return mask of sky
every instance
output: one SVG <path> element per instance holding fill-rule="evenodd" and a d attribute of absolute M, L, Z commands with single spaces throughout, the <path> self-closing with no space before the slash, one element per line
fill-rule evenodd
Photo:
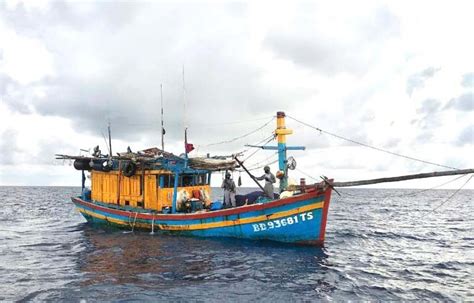
<path fill-rule="evenodd" d="M 188 126 L 188 139 L 197 148 L 189 156 L 231 154 L 245 150 L 242 160 L 255 151 L 244 146 L 267 139 L 274 129 L 276 111 L 283 111 L 288 115 L 287 126 L 295 131 L 287 140 L 289 145 L 305 145 L 307 150 L 288 152 L 297 160 L 297 169 L 289 173 L 292 179 L 306 178 L 308 182 L 319 182 L 322 174 L 340 182 L 436 171 L 446 168 L 381 152 L 329 135 L 325 132 L 395 153 L 454 168 L 474 168 L 474 58 L 474 42 L 472 38 L 474 1 L 313 1 L 309 2 L 241 1 L 11 1 L 0 0 L 0 185 L 44 185 L 53 186 L 80 185 L 80 172 L 74 170 L 69 161 L 55 160 L 54 153 L 78 155 L 98 144 L 104 153 L 108 153 L 104 137 L 109 121 L 112 129 L 113 152 L 125 151 L 128 145 L 133 151 L 161 145 L 160 126 L 160 104 L 163 100 L 166 150 L 178 154 L 183 152 L 183 129 Z M 435 188 L 460 188 L 468 178 L 446 177 L 383 185 L 378 187 Z M 257 168 L 276 159 L 274 152 L 260 150 L 245 161 L 246 167 Z M 249 177 L 242 175 L 244 186 L 254 186 Z M 223 175 L 216 173 L 212 180 L 217 187 Z M 298 120 L 325 131 L 321 132 L 301 124 Z M 260 167 L 252 172 L 257 175 L 264 173 Z M 474 180 L 463 187 L 474 188 Z M 277 171 L 277 164 L 270 164 L 273 171 Z M 160 84 L 164 88 L 161 100 Z"/>

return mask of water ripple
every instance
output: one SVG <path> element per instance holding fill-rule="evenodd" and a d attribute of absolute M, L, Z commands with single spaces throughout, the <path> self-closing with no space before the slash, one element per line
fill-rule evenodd
<path fill-rule="evenodd" d="M 68 197 L 78 194 L 79 188 L 23 187 L 0 187 L 0 198 L 5 206 L 0 211 L 0 300 L 39 301 L 200 301 L 212 302 L 233 301 L 265 302 L 282 301 L 404 301 L 417 300 L 444 301 L 473 301 L 474 239 L 472 191 L 461 191 L 451 202 L 435 213 L 431 212 L 435 205 L 451 194 L 451 191 L 431 191 L 419 196 L 395 197 L 405 192 L 398 190 L 346 190 L 342 197 L 335 197 L 331 206 L 325 248 L 298 247 L 270 242 L 257 242 L 229 239 L 203 239 L 154 235 L 144 232 L 128 232 L 90 228 L 74 209 Z"/>

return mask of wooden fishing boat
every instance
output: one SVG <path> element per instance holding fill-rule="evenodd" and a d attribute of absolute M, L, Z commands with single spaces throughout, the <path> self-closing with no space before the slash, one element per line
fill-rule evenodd
<path fill-rule="evenodd" d="M 133 230 L 141 229 L 171 234 L 205 237 L 228 237 L 275 241 L 299 244 L 320 246 L 324 244 L 331 193 L 338 187 L 355 186 L 443 176 L 474 174 L 474 169 L 452 169 L 447 171 L 417 174 L 385 178 L 344 182 L 336 182 L 323 176 L 323 182 L 307 185 L 302 178 L 299 185 L 288 185 L 288 174 L 296 165 L 292 157 L 287 158 L 287 150 L 303 150 L 302 146 L 286 146 L 286 136 L 292 134 L 292 130 L 287 128 L 285 122 L 285 113 L 278 112 L 274 136 L 278 141 L 278 146 L 253 146 L 264 149 L 278 150 L 279 198 L 265 196 L 262 190 L 261 196 L 255 203 L 226 209 L 216 209 L 217 202 L 211 201 L 211 174 L 215 171 L 244 169 L 254 180 L 263 189 L 236 155 L 231 158 L 188 158 L 189 145 L 185 131 L 185 155 L 177 156 L 156 147 L 136 153 L 130 151 L 112 156 L 109 131 L 109 155 L 102 155 L 97 149 L 92 156 L 80 156 L 58 155 L 57 159 L 73 159 L 75 168 L 82 171 L 82 194 L 71 199 L 81 214 L 91 223 L 106 224 Z M 85 187 L 85 171 L 90 171 L 91 191 Z"/>
<path fill-rule="evenodd" d="M 72 197 L 72 201 L 83 216 L 91 223 L 106 224 L 128 229 L 140 229 L 163 233 L 205 237 L 230 237 L 261 240 L 268 240 L 291 243 L 322 246 L 324 243 L 327 219 L 331 196 L 331 179 L 312 186 L 301 184 L 292 188 L 288 187 L 288 170 L 294 168 L 294 162 L 286 158 L 286 150 L 305 149 L 301 147 L 291 147 L 286 145 L 286 136 L 293 132 L 285 126 L 285 113 L 277 112 L 277 126 L 274 134 L 278 141 L 278 146 L 265 146 L 265 149 L 278 150 L 280 188 L 281 198 L 273 199 L 262 197 L 254 204 L 224 209 L 212 210 L 213 203 L 210 198 L 210 181 L 212 172 L 223 170 L 232 170 L 244 164 L 237 159 L 189 158 L 187 153 L 183 156 L 177 156 L 159 149 L 155 148 L 136 153 L 128 152 L 114 156 L 97 154 L 89 157 L 79 156 L 57 155 L 61 159 L 74 159 L 74 167 L 83 172 L 83 190 L 81 196 Z M 89 171 L 91 175 L 91 191 L 84 187 L 84 171 Z M 190 145 L 185 141 L 185 147 Z"/>

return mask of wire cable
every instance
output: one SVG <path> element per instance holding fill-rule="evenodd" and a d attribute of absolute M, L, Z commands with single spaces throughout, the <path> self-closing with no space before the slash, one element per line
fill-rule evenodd
<path fill-rule="evenodd" d="M 269 121 L 264 124 L 256 129 L 243 135 L 227 140 L 213 143 L 204 145 L 202 145 L 202 147 L 206 147 L 218 145 L 222 144 L 231 143 L 240 139 L 242 139 L 262 129 L 272 122 L 275 118 L 276 117 L 272 117 Z"/>
<path fill-rule="evenodd" d="M 326 131 L 314 126 L 302 121 L 295 118 L 287 115 L 287 117 L 293 120 L 306 126 L 314 129 L 320 132 L 337 138 L 343 140 L 359 145 L 375 150 L 386 153 L 396 156 L 428 164 L 440 167 L 451 169 L 459 169 L 457 168 L 448 166 L 427 161 L 409 156 L 404 155 L 393 152 L 377 147 L 373 146 L 360 142 L 350 139 L 346 138 L 336 134 Z"/>
<path fill-rule="evenodd" d="M 258 148 L 254 151 L 241 162 L 244 162 L 246 161 L 250 158 L 255 155 L 258 151 L 262 150 L 262 148 Z M 266 141 L 263 145 L 264 146 L 265 146 L 269 143 L 274 139 L 274 136 L 272 135 L 268 138 L 267 136 Z M 254 145 L 262 144 L 261 143 L 261 142 L 258 143 Z"/>

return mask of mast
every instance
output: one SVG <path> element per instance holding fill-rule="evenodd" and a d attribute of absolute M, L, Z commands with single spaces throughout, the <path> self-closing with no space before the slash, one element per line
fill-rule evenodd
<path fill-rule="evenodd" d="M 109 147 L 109 153 L 110 153 L 109 157 L 111 158 L 113 154 L 112 151 L 111 136 L 110 119 L 108 122 L 108 131 Z"/>
<path fill-rule="evenodd" d="M 187 125 L 187 118 L 186 99 L 185 79 L 184 63 L 183 65 L 182 70 L 183 91 L 183 117 L 184 133 L 184 137 L 185 145 L 184 143 L 185 151 L 185 168 L 187 165 L 188 154 L 187 141 L 187 130 L 188 126 Z"/>
<path fill-rule="evenodd" d="M 286 128 L 285 119 L 286 116 L 284 112 L 280 111 L 277 114 L 277 127 L 274 133 L 277 137 L 278 141 L 278 146 L 265 146 L 246 145 L 248 146 L 261 148 L 265 150 L 277 150 L 278 154 L 279 170 L 284 174 L 280 179 L 280 187 L 279 185 L 280 192 L 285 191 L 288 185 L 287 150 L 305 150 L 305 146 L 286 146 L 286 136 L 291 134 L 294 132 L 290 129 Z"/>
<path fill-rule="evenodd" d="M 160 84 L 161 98 L 161 148 L 163 152 L 164 150 L 164 136 L 165 132 L 164 127 L 163 103 L 163 95 L 162 84 Z"/>
<path fill-rule="evenodd" d="M 301 146 L 294 146 L 288 147 L 286 144 L 286 136 L 291 134 L 294 132 L 290 129 L 286 128 L 285 119 L 286 114 L 281 111 L 277 113 L 277 127 L 275 133 L 277 136 L 278 144 L 277 148 L 278 152 L 278 156 L 279 170 L 283 172 L 284 174 L 280 181 L 280 192 L 286 190 L 288 183 L 288 178 L 287 155 L 287 150 L 304 150 L 305 148 Z"/>
<path fill-rule="evenodd" d="M 277 135 L 278 145 L 278 156 L 279 170 L 284 172 L 284 176 L 280 180 L 280 191 L 283 191 L 287 186 L 288 180 L 288 176 L 286 166 L 287 159 L 286 146 L 286 135 L 290 135 L 294 132 L 290 129 L 286 129 L 285 120 L 285 112 L 277 112 L 277 128 L 274 133 Z"/>

